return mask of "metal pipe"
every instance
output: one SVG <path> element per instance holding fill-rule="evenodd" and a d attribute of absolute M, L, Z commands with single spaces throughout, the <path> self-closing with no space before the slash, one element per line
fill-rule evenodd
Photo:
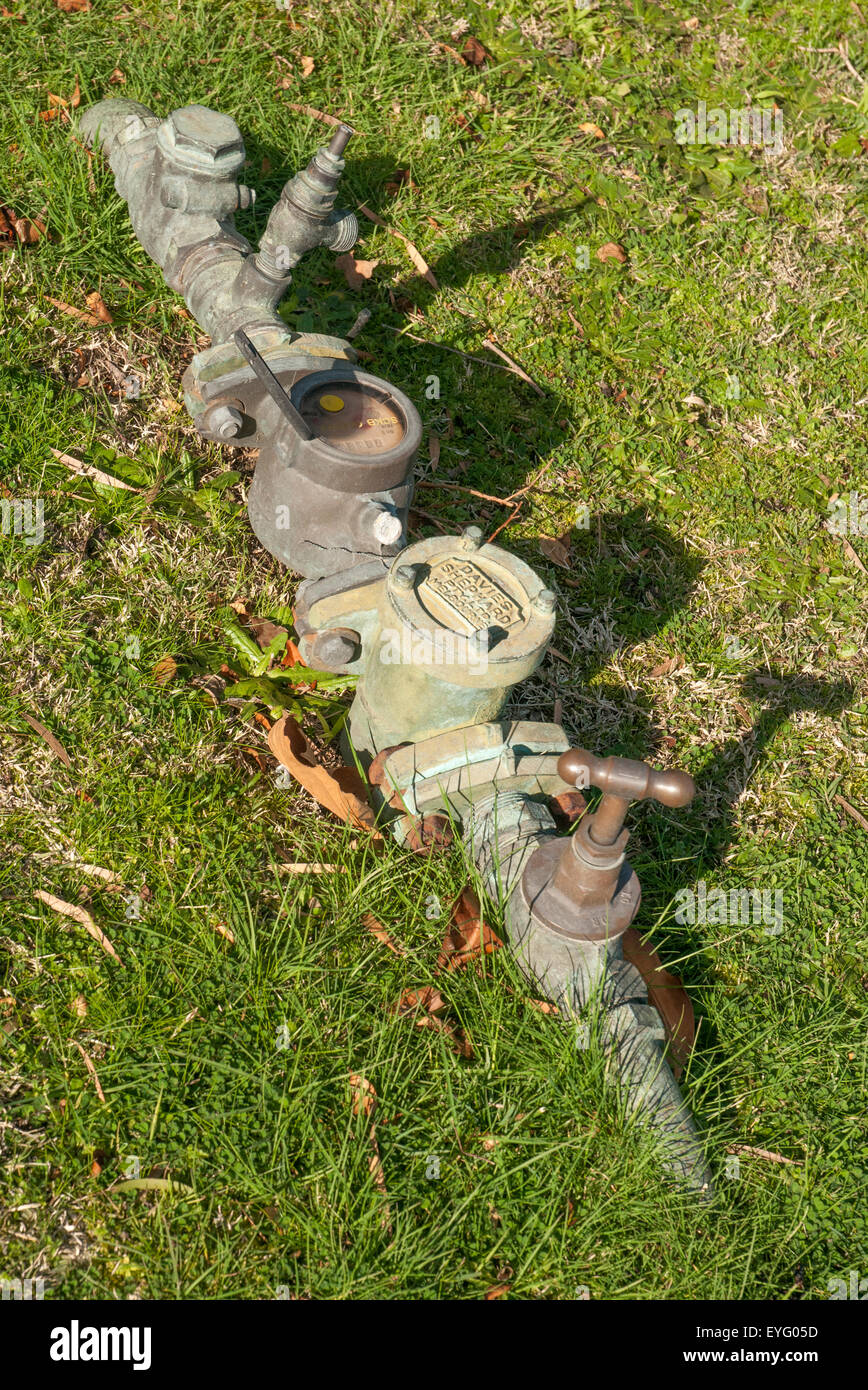
<path fill-rule="evenodd" d="M 638 970 L 623 957 L 622 933 L 600 940 L 557 933 L 537 915 L 525 889 L 527 867 L 538 850 L 563 841 L 548 810 L 526 794 L 494 789 L 487 798 L 476 797 L 464 820 L 464 839 L 490 897 L 502 906 L 507 937 L 525 975 L 568 1016 L 574 1017 L 594 1008 L 598 1011 L 601 1039 L 620 1084 L 625 1110 L 659 1138 L 664 1165 L 687 1187 L 707 1198 L 712 1192 L 711 1175 L 689 1111 L 662 1050 L 663 1033 L 658 1014 L 648 1002 L 647 989 Z"/>

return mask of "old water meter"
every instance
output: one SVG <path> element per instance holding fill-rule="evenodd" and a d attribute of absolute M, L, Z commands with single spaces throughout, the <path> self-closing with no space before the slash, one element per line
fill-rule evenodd
<path fill-rule="evenodd" d="M 279 422 L 272 438 L 263 443 L 248 498 L 248 514 L 257 539 L 278 559 L 310 579 L 341 572 L 375 559 L 389 560 L 402 546 L 412 489 L 412 466 L 423 431 L 418 411 L 406 395 L 386 381 L 345 362 L 332 362 L 326 369 L 301 374 L 288 390 L 272 373 L 245 333 L 239 330 L 234 339 L 279 410 Z"/>
<path fill-rule="evenodd" d="M 523 561 L 494 545 L 485 543 L 479 527 L 468 527 L 461 536 L 440 536 L 419 541 L 395 556 L 385 576 L 373 568 L 350 588 L 336 579 L 302 585 L 295 610 L 301 650 L 311 664 L 361 673 L 348 725 L 354 751 L 368 760 L 383 748 L 494 719 L 500 714 L 511 687 L 529 675 L 540 661 L 554 628 L 555 596 Z"/>

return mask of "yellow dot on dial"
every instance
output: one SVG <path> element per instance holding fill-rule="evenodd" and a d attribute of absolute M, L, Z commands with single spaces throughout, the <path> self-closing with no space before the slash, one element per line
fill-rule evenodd
<path fill-rule="evenodd" d="M 319 398 L 319 405 L 325 410 L 331 412 L 339 412 L 344 408 L 345 402 L 341 397 L 331 394 L 325 394 Z"/>

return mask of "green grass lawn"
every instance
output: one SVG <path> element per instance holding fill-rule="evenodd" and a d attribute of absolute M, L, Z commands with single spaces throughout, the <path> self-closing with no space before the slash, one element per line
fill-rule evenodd
<path fill-rule="evenodd" d="M 513 1298 L 827 1298 L 830 1279 L 868 1273 L 866 1078 L 868 727 L 865 648 L 868 524 L 830 533 L 829 498 L 866 499 L 867 12 L 846 0 L 688 4 L 390 4 L 147 3 L 100 0 L 69 14 L 51 0 L 8 0 L 0 18 L 0 203 L 46 227 L 36 243 L 0 250 L 0 500 L 43 499 L 44 537 L 0 536 L 0 1095 L 0 1278 L 44 1276 L 48 1298 L 480 1298 L 499 1285 Z M 200 442 L 181 403 L 180 377 L 200 333 L 135 239 L 107 167 L 71 139 L 75 86 L 81 106 L 118 94 L 166 112 L 194 100 L 231 113 L 243 128 L 258 205 L 238 225 L 257 237 L 283 183 L 322 142 L 327 126 L 292 105 L 336 113 L 356 126 L 343 191 L 420 248 L 440 288 L 418 277 L 401 239 L 366 219 L 356 256 L 379 264 L 356 292 L 324 250 L 303 261 L 285 305 L 292 325 L 342 335 L 365 307 L 364 365 L 410 394 L 427 425 L 414 536 L 479 523 L 539 570 L 559 596 L 555 650 L 512 700 L 521 715 L 550 721 L 558 701 L 572 742 L 690 770 L 701 791 L 684 813 L 646 807 L 633 817 L 631 855 L 645 893 L 638 924 L 689 988 L 701 1026 L 683 1083 L 719 1183 L 707 1208 L 665 1182 L 650 1141 L 624 1123 L 600 1058 L 539 1009 L 507 952 L 437 979 L 474 1053 L 392 1011 L 403 989 L 428 984 L 466 866 L 458 849 L 428 858 L 369 842 L 279 780 L 250 703 L 213 703 L 201 685 L 238 657 L 227 632 L 241 598 L 261 617 L 281 618 L 298 582 L 255 543 L 243 508 L 254 457 Z M 675 143 L 677 110 L 746 105 L 783 111 L 780 153 Z M 784 928 L 674 922 L 674 896 L 702 880 L 710 887 L 782 890 Z M 34 895 L 38 890 L 86 907 L 121 959 Z M 305 704 L 307 731 L 323 743 L 350 697 Z M 71 474 L 51 448 L 131 482 L 132 492 Z M 49 302 L 87 309 L 99 291 L 114 321 L 95 327 Z M 455 59 L 470 33 L 490 54 L 482 67 Z M 339 864 L 343 874 L 286 873 L 283 862 Z M 390 952 L 362 923 L 373 912 L 404 953 Z M 377 1091 L 375 1114 L 353 1103 L 356 1076 Z M 521 365 L 539 390 L 504 368 L 487 337 Z M 566 568 L 539 539 L 565 535 L 571 548 Z M 119 1189 L 136 1172 L 163 1185 Z M 27 720 L 59 739 L 66 762 Z M 81 866 L 112 870 L 113 886 Z"/>

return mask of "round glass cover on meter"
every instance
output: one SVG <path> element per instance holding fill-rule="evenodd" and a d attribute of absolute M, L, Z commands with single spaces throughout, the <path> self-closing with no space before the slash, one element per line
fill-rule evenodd
<path fill-rule="evenodd" d="M 385 454 L 400 446 L 406 434 L 406 421 L 387 389 L 380 389 L 369 383 L 337 379 L 313 387 L 304 394 L 299 407 L 300 413 L 317 438 L 343 453 L 358 456 Z"/>

